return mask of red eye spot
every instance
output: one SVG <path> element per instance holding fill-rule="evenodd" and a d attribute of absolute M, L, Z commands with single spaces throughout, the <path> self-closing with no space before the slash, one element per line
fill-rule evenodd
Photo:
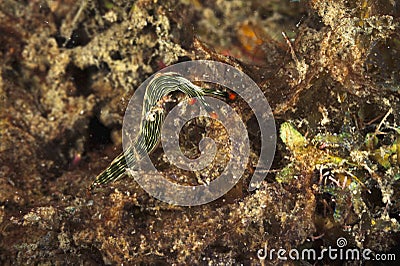
<path fill-rule="evenodd" d="M 213 111 L 214 112 L 210 112 L 209 114 L 212 119 L 218 119 L 218 114 L 217 113 Z"/>
<path fill-rule="evenodd" d="M 190 105 L 194 105 L 197 101 L 197 99 L 195 98 L 189 98 L 188 101 L 189 106 Z"/>
<path fill-rule="evenodd" d="M 237 96 L 237 94 L 233 93 L 230 92 L 228 95 L 229 100 L 233 100 L 231 101 L 236 100 Z"/>

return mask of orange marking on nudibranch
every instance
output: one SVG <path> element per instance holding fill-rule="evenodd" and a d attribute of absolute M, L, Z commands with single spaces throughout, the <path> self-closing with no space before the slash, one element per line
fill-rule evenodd
<path fill-rule="evenodd" d="M 229 100 L 233 100 L 231 101 L 236 100 L 237 96 L 237 94 L 230 92 L 228 95 Z"/>

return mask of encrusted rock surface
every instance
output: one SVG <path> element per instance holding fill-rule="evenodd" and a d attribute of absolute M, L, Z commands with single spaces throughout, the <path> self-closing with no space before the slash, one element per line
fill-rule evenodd
<path fill-rule="evenodd" d="M 389 252 L 399 246 L 400 112 L 400 50 L 399 5 L 392 1 L 288 1 L 284 5 L 279 1 L 203 1 L 191 0 L 171 1 L 49 0 L 21 1 L 3 0 L 0 10 L 0 264 L 110 264 L 165 263 L 260 264 L 257 251 L 268 244 L 268 248 L 301 248 L 335 245 L 337 237 L 345 237 L 351 247 L 369 248 L 376 252 Z M 230 103 L 243 119 L 251 135 L 251 157 L 245 175 L 228 194 L 212 203 L 191 208 L 171 206 L 152 198 L 128 177 L 88 194 L 87 188 L 96 176 L 121 150 L 120 130 L 125 109 L 136 87 L 152 74 L 166 66 L 177 62 L 197 59 L 213 59 L 237 66 L 253 78 L 263 90 L 276 116 L 277 132 L 284 121 L 291 121 L 300 132 L 308 146 L 300 148 L 284 139 L 278 141 L 275 162 L 263 185 L 252 193 L 247 188 L 259 151 L 257 124 L 247 105 L 239 99 Z M 351 173 L 359 178 L 359 188 L 351 198 L 347 186 L 342 190 L 321 187 L 318 178 L 329 170 L 337 180 Z M 185 174 L 165 164 L 158 148 L 152 156 L 167 177 Z M 199 122 L 205 133 L 221 141 L 225 138 L 217 133 L 218 124 Z M 328 159 L 321 163 L 314 157 L 319 154 L 333 155 L 344 161 Z M 183 149 L 193 148 L 190 138 L 184 139 Z M 208 169 L 209 173 L 226 162 L 221 162 Z M 282 37 L 281 31 L 287 32 L 288 41 Z"/>

